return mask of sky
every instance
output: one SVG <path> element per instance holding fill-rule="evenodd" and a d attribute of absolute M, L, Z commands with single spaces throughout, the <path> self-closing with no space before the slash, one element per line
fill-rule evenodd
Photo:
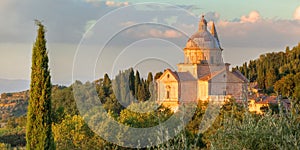
<path fill-rule="evenodd" d="M 235 66 L 259 57 L 262 53 L 284 50 L 286 46 L 294 47 L 300 40 L 300 0 L 294 0 L 283 1 L 279 0 L 228 0 L 224 1 L 214 0 L 154 0 L 150 1 L 140 0 L 117 1 L 113 0 L 21 0 L 0 0 L 0 79 L 17 79 L 30 80 L 31 53 L 36 34 L 37 27 L 33 24 L 35 19 L 41 20 L 46 27 L 47 48 L 50 60 L 50 68 L 53 84 L 69 85 L 75 80 L 90 81 L 102 77 L 105 72 L 113 76 L 121 70 L 131 67 L 141 70 L 143 77 L 149 71 L 157 72 L 167 68 L 176 69 L 176 64 L 183 61 L 183 49 L 187 40 L 197 29 L 199 19 L 203 14 L 211 26 L 212 21 L 215 22 L 221 44 L 224 49 L 223 54 L 224 60 Z"/>

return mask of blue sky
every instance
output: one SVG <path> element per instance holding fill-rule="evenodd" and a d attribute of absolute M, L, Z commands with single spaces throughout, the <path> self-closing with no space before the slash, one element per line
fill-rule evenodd
<path fill-rule="evenodd" d="M 7 79 L 22 79 L 29 80 L 30 75 L 31 51 L 36 33 L 36 28 L 34 24 L 34 19 L 41 19 L 47 28 L 47 37 L 51 71 L 53 83 L 68 84 L 72 83 L 72 76 L 81 80 L 91 80 L 101 77 L 105 71 L 112 75 L 120 70 L 131 66 L 144 71 L 159 71 L 166 67 L 176 69 L 176 64 L 183 61 L 183 55 L 181 49 L 184 48 L 186 38 L 196 31 L 199 18 L 203 13 L 207 20 L 215 22 L 223 50 L 224 60 L 234 65 L 239 65 L 244 62 L 258 57 L 263 53 L 282 50 L 287 46 L 293 46 L 300 42 L 300 0 L 294 0 L 283 1 L 279 0 L 228 0 L 224 1 L 216 0 L 176 0 L 154 0 L 150 1 L 132 0 L 127 1 L 101 0 L 22 0 L 0 0 L 0 17 L 1 21 L 0 28 L 0 78 Z M 111 38 L 115 33 L 119 33 L 109 43 L 107 39 Z M 133 25 L 149 22 L 153 24 L 135 26 Z M 140 4 L 149 2 L 153 4 Z"/>

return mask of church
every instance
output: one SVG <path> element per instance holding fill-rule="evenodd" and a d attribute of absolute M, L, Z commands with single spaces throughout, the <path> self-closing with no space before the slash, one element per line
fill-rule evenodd
<path fill-rule="evenodd" d="M 176 71 L 166 69 L 162 75 L 156 80 L 157 90 L 157 102 L 174 110 L 181 104 L 185 103 L 203 101 L 223 101 L 229 98 L 233 98 L 236 100 L 242 100 L 247 87 L 248 79 L 242 75 L 238 70 L 230 71 L 229 67 L 230 63 L 223 63 L 222 50 L 216 29 L 214 22 L 208 32 L 207 22 L 203 16 L 199 23 L 198 31 L 189 38 L 183 51 L 184 53 L 184 62 L 177 65 L 178 70 Z"/>

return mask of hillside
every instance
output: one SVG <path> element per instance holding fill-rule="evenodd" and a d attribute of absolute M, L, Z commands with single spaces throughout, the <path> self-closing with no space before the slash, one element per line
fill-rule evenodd
<path fill-rule="evenodd" d="M 256 82 L 261 90 L 268 94 L 276 93 L 288 97 L 295 97 L 296 88 L 299 88 L 300 84 L 300 43 L 291 49 L 288 47 L 286 47 L 285 51 L 268 53 L 262 55 L 257 59 L 246 62 L 241 66 L 233 68 L 233 69 L 237 69 L 247 77 L 252 82 Z M 283 87 L 287 88 L 289 89 L 284 90 Z"/>
<path fill-rule="evenodd" d="M 29 95 L 29 91 L 22 91 L 24 92 L 8 93 L 3 93 L 1 94 L 0 103 L 0 112 L 1 114 L 0 119 L 2 122 L 7 120 L 12 117 L 17 117 L 22 116 L 26 114 L 27 110 Z"/>

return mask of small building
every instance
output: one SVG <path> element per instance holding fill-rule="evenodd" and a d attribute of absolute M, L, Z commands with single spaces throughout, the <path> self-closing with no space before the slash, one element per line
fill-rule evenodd
<path fill-rule="evenodd" d="M 278 104 L 277 97 L 278 96 L 263 96 L 265 97 L 261 97 L 257 102 L 255 99 L 251 99 L 249 100 L 248 109 L 251 112 L 253 112 L 257 114 L 263 114 L 265 110 L 269 108 L 270 106 L 270 104 L 276 105 Z"/>

